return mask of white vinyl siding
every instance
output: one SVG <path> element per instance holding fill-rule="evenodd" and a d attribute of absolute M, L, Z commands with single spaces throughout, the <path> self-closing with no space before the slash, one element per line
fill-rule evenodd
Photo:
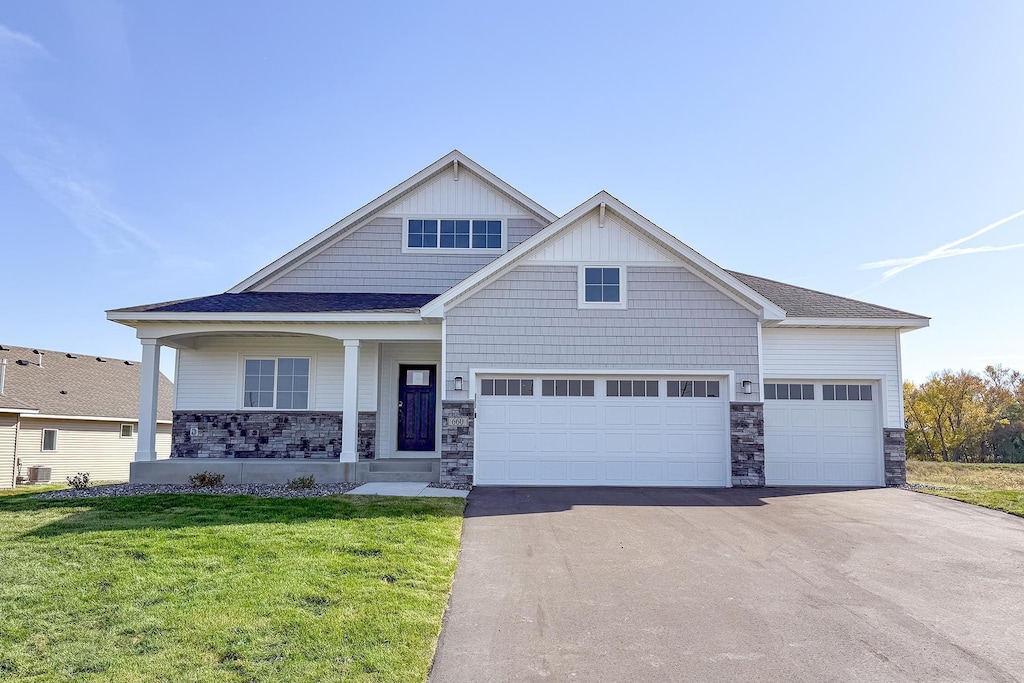
<path fill-rule="evenodd" d="M 455 181 L 454 168 L 450 168 L 383 210 L 382 214 L 395 216 L 412 215 L 440 215 L 448 216 L 476 214 L 485 217 L 499 216 L 528 217 L 528 213 L 516 202 L 462 167 Z"/>
<path fill-rule="evenodd" d="M 500 250 L 474 253 L 472 249 L 457 253 L 428 253 L 432 250 L 416 250 L 414 254 L 403 249 L 405 233 L 403 217 L 379 216 L 342 239 L 336 240 L 306 261 L 260 287 L 258 291 L 279 292 L 390 292 L 440 294 L 500 256 Z M 508 218 L 505 222 L 507 248 L 511 249 L 540 230 L 543 224 L 531 218 Z M 442 219 L 444 214 L 433 214 Z"/>
<path fill-rule="evenodd" d="M 15 449 L 18 421 L 18 416 L 11 414 L 0 414 L 0 489 L 8 489 L 14 487 L 14 469 Z"/>
<path fill-rule="evenodd" d="M 628 310 L 578 309 L 578 269 L 574 265 L 518 266 L 448 312 L 446 322 L 448 388 L 456 376 L 468 377 L 469 370 L 482 368 L 651 369 L 735 371 L 735 381 L 751 380 L 756 387 L 749 400 L 759 401 L 757 317 L 684 268 L 677 266 L 631 266 L 626 269 L 630 301 Z M 468 397 L 468 393 L 448 390 L 449 399 Z M 722 386 L 723 395 L 729 396 L 728 387 Z"/>
<path fill-rule="evenodd" d="M 29 467 L 38 465 L 52 468 L 50 482 L 63 483 L 66 477 L 87 471 L 93 481 L 124 481 L 128 479 L 129 465 L 134 459 L 137 443 L 137 439 L 121 438 L 120 432 L 121 423 L 117 421 L 99 421 L 31 418 L 26 416 L 22 418 L 18 434 L 17 453 L 22 463 L 22 474 L 27 477 Z M 157 428 L 156 450 L 158 458 L 169 458 L 171 441 L 169 424 L 159 424 Z M 43 429 L 58 429 L 58 446 L 55 452 L 41 451 Z"/>
<path fill-rule="evenodd" d="M 792 328 L 766 328 L 762 331 L 764 372 L 765 378 L 816 379 L 820 382 L 831 378 L 839 380 L 878 379 L 881 383 L 880 399 L 883 403 L 884 427 L 903 428 L 903 408 L 900 396 L 900 363 L 897 330 Z"/>
<path fill-rule="evenodd" d="M 324 338 L 306 337 L 200 337 L 197 349 L 183 349 L 178 351 L 175 403 L 175 410 L 229 411 L 242 409 L 241 383 L 243 379 L 244 357 L 311 357 L 310 398 L 309 410 L 326 411 L 342 411 L 344 407 L 344 347 L 341 341 Z M 360 349 L 359 410 L 375 411 L 377 402 L 378 346 L 376 342 L 361 342 Z"/>
<path fill-rule="evenodd" d="M 382 343 L 380 349 L 380 406 L 378 414 L 378 431 L 377 435 L 378 457 L 406 457 L 410 453 L 397 451 L 397 423 L 398 377 L 397 372 L 399 364 L 416 365 L 437 365 L 438 369 L 437 377 L 440 383 L 441 344 L 436 342 L 422 342 L 418 343 Z M 440 455 L 440 429 L 437 429 L 437 450 L 428 454 Z M 438 414 L 440 416 L 441 393 L 439 385 L 437 394 Z"/>
<path fill-rule="evenodd" d="M 595 210 L 534 253 L 525 258 L 526 262 L 576 262 L 580 263 L 621 262 L 673 263 L 677 260 L 672 257 L 663 249 L 610 214 L 606 214 L 604 227 L 599 227 L 599 211 Z"/>

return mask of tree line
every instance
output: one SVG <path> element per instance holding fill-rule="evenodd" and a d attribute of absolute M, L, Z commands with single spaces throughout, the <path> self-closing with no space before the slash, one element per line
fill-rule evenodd
<path fill-rule="evenodd" d="M 904 383 L 904 395 L 907 449 L 908 458 L 958 462 L 995 462 L 1024 463 L 1024 373 L 997 365 L 988 367 L 980 374 L 966 370 L 937 372 L 919 385 L 909 381 Z"/>

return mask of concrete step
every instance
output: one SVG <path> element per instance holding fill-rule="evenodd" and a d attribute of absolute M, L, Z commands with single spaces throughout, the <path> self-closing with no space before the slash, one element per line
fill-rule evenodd
<path fill-rule="evenodd" d="M 431 460 L 404 460 L 387 459 L 383 460 L 376 460 L 366 461 L 369 472 L 432 472 L 439 463 Z"/>
<path fill-rule="evenodd" d="M 380 460 L 364 460 L 358 462 L 356 476 L 358 481 L 367 482 L 439 482 L 440 468 L 440 460 L 426 459 L 382 459 Z"/>

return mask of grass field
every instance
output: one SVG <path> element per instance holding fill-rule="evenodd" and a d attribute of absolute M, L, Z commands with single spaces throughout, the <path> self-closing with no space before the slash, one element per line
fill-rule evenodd
<path fill-rule="evenodd" d="M 946 490 L 925 491 L 932 494 L 1004 511 L 1019 516 L 1024 516 L 1024 464 L 969 464 L 913 461 L 907 460 L 907 477 L 909 483 L 947 487 Z"/>
<path fill-rule="evenodd" d="M 0 497 L 0 681 L 423 681 L 429 669 L 456 563 L 464 502 L 460 499 L 409 499 L 346 497 L 292 500 L 232 496 L 170 495 L 41 502 L 18 492 Z"/>

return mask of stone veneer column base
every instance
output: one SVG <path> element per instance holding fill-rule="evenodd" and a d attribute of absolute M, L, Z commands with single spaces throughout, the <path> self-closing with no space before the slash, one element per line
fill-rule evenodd
<path fill-rule="evenodd" d="M 905 430 L 900 428 L 883 428 L 883 442 L 885 481 L 885 486 L 898 486 L 906 483 L 906 449 Z"/>
<path fill-rule="evenodd" d="M 730 406 L 731 481 L 734 487 L 765 487 L 764 430 L 764 403 L 742 403 L 732 402 Z"/>
<path fill-rule="evenodd" d="M 475 403 L 471 401 L 442 401 L 442 408 L 440 483 L 461 484 L 473 484 Z M 467 418 L 463 426 L 452 426 L 453 418 L 462 418 Z"/>
<path fill-rule="evenodd" d="M 359 421 L 358 426 L 358 442 L 357 446 L 358 456 L 361 460 L 375 459 L 376 455 L 377 423 L 377 413 L 374 411 L 360 411 L 358 417 Z"/>

